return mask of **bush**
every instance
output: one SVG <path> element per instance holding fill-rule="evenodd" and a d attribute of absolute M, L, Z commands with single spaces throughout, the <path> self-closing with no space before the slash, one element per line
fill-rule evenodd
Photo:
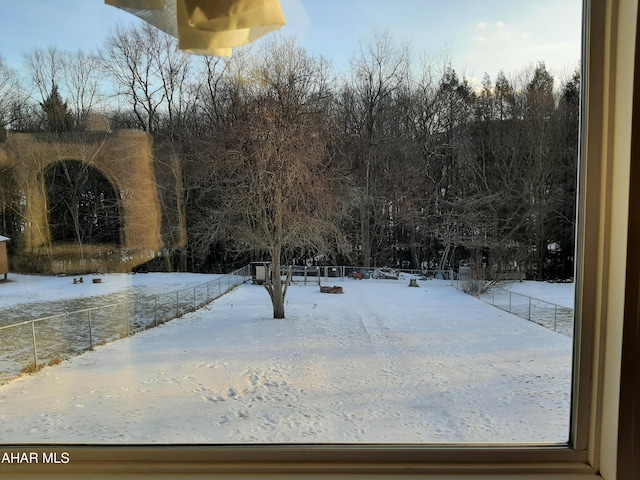
<path fill-rule="evenodd" d="M 476 259 L 471 265 L 468 265 L 465 273 L 467 277 L 461 281 L 462 285 L 462 290 L 466 293 L 477 297 L 488 292 L 495 283 L 495 280 L 487 280 L 486 272 L 480 261 Z"/>
<path fill-rule="evenodd" d="M 20 373 L 22 375 L 31 375 L 36 373 L 44 367 L 44 365 L 36 365 L 36 363 L 32 360 L 22 370 Z"/>
<path fill-rule="evenodd" d="M 61 357 L 58 357 L 54 358 L 47 363 L 48 366 L 52 366 L 57 365 L 63 362 L 64 360 L 65 359 Z"/>
<path fill-rule="evenodd" d="M 464 292 L 470 295 L 476 296 L 476 297 L 486 293 L 489 291 L 495 282 L 482 279 L 474 278 L 470 278 L 463 281 L 461 287 Z"/>

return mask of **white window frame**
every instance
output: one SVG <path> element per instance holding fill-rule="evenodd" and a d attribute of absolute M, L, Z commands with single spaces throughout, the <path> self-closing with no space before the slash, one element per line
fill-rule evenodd
<path fill-rule="evenodd" d="M 45 471 L 48 478 L 70 478 L 73 473 L 83 474 L 82 478 L 275 478 L 287 472 L 293 478 L 368 478 L 379 475 L 388 478 L 462 479 L 501 479 L 626 480 L 617 464 L 618 416 L 621 409 L 633 408 L 627 403 L 619 404 L 621 356 L 625 298 L 625 272 L 627 268 L 627 227 L 630 221 L 640 222 L 640 212 L 629 208 L 632 107 L 638 0 L 585 0 L 583 56 L 582 159 L 580 181 L 577 258 L 581 259 L 576 281 L 576 317 L 581 319 L 576 336 L 572 424 L 568 445 L 495 446 L 446 444 L 442 445 L 364 445 L 174 446 L 23 446 L 12 451 L 67 452 L 71 461 L 66 465 L 18 464 L 0 465 L 0 475 L 15 478 L 40 478 Z"/>

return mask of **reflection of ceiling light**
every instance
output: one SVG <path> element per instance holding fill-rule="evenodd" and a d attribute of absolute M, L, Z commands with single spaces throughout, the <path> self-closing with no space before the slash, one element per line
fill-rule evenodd
<path fill-rule="evenodd" d="M 282 27 L 286 22 L 279 0 L 105 0 L 106 4 L 114 6 L 135 15 L 178 39 L 180 49 L 188 52 L 206 55 L 231 56 L 232 48 L 252 42 L 261 37 Z"/>

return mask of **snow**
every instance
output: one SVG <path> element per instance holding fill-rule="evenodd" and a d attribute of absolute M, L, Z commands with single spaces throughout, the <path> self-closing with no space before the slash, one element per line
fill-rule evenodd
<path fill-rule="evenodd" d="M 0 306 L 7 307 L 33 302 L 39 302 L 43 303 L 71 299 L 100 297 L 119 292 L 134 289 L 144 289 L 146 295 L 205 283 L 221 276 L 190 273 L 172 273 L 116 274 L 118 273 L 69 276 L 44 276 L 10 273 L 7 282 L 0 283 Z M 81 278 L 84 282 L 74 284 L 72 280 Z M 93 283 L 93 279 L 99 279 L 101 283 Z"/>
<path fill-rule="evenodd" d="M 151 296 L 204 284 L 223 276 L 188 273 L 113 274 L 70 276 L 41 276 L 10 273 L 7 282 L 0 283 L 0 327 L 63 313 L 112 304 L 122 303 L 134 297 Z M 98 279 L 101 283 L 93 283 L 94 279 Z"/>
<path fill-rule="evenodd" d="M 570 283 L 556 283 L 526 281 L 522 282 L 515 282 L 504 286 L 498 285 L 478 297 L 485 302 L 538 324 L 571 338 L 574 333 L 574 285 Z"/>
<path fill-rule="evenodd" d="M 407 280 L 331 280 L 327 284 L 343 286 L 344 294 L 320 294 L 317 284 L 292 284 L 287 295 L 286 319 L 274 320 L 265 288 L 247 283 L 200 310 L 153 329 L 102 346 L 60 364 L 0 386 L 0 441 L 4 443 L 62 443 L 119 444 L 146 443 L 364 443 L 521 442 L 566 443 L 569 433 L 572 339 L 507 313 L 453 288 L 448 281 L 419 281 L 419 288 L 409 288 Z M 108 281 L 99 286 L 86 282 L 78 289 L 67 278 L 13 277 L 14 283 L 0 284 L 0 306 L 29 297 L 41 279 L 49 288 L 38 298 L 45 303 L 66 295 L 93 294 L 96 288 L 120 288 Z M 121 278 L 121 285 L 142 282 L 153 288 L 204 279 L 173 274 L 145 274 Z M 557 300 L 569 292 L 563 283 L 541 286 L 530 282 L 514 285 L 520 290 L 542 288 Z M 555 295 L 557 286 L 567 291 Z"/>
<path fill-rule="evenodd" d="M 525 295 L 548 302 L 557 304 L 564 307 L 570 308 L 574 308 L 574 294 L 575 288 L 573 283 L 556 283 L 528 281 L 511 283 L 506 290 Z"/>

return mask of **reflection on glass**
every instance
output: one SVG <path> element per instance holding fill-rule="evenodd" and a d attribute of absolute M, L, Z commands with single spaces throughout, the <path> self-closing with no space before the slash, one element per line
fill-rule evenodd
<path fill-rule="evenodd" d="M 383 5 L 360 17 L 362 31 L 324 15 L 313 2 L 282 2 L 289 24 L 282 33 L 236 50 L 231 58 L 194 57 L 177 50 L 175 41 L 152 27 L 113 11 L 108 31 L 95 30 L 96 49 L 76 49 L 43 30 L 40 43 L 2 52 L 0 92 L 4 133 L 0 147 L 0 246 L 5 246 L 10 271 L 0 288 L 0 441 L 4 443 L 174 444 L 283 443 L 566 443 L 569 433 L 573 346 L 574 252 L 580 87 L 580 2 L 562 3 L 562 24 L 548 18 L 543 1 L 524 6 L 505 2 L 501 9 L 439 5 L 410 13 Z M 51 15 L 75 15 L 62 4 Z M 24 14 L 6 7 L 9 20 Z"/>

